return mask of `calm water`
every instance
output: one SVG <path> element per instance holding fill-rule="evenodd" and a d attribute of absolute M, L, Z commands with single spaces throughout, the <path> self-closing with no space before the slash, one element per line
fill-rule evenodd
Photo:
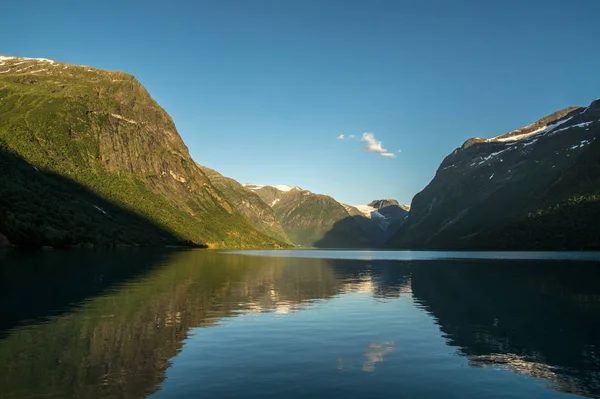
<path fill-rule="evenodd" d="M 600 254 L 430 253 L 343 251 L 314 251 L 221 253 L 205 250 L 169 251 L 106 251 L 0 253 L 0 398 L 115 398 L 340 397 L 473 398 L 600 397 Z"/>

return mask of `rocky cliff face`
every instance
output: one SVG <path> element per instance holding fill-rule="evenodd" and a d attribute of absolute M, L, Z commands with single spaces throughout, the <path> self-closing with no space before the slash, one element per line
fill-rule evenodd
<path fill-rule="evenodd" d="M 596 140 L 600 134 L 600 100 L 596 100 L 588 107 L 572 107 L 559 111 L 524 128 L 490 139 L 472 138 L 445 158 L 431 183 L 413 199 L 409 216 L 401 230 L 389 241 L 391 246 L 413 248 L 548 249 L 587 249 L 600 247 L 598 240 L 600 236 L 595 217 L 599 215 L 600 169 L 600 142 Z"/>
<path fill-rule="evenodd" d="M 50 60 L 0 56 L 0 140 L 7 149 L 40 171 L 53 173 L 79 184 L 113 205 L 130 211 L 154 223 L 183 241 L 189 241 L 213 247 L 279 245 L 276 241 L 256 231 L 250 224 L 215 187 L 191 158 L 170 117 L 152 98 L 142 85 L 132 75 L 61 63 Z M 26 216 L 9 204 L 2 204 L 6 219 L 0 230 L 12 234 L 28 221 Z M 57 222 L 43 221 L 48 229 L 61 230 Z M 44 232 L 40 241 L 51 239 Z M 89 212 L 101 212 L 90 206 Z"/>

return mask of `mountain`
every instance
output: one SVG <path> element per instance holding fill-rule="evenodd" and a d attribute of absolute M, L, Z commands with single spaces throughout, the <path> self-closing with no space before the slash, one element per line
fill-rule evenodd
<path fill-rule="evenodd" d="M 252 224 L 254 228 L 268 236 L 272 237 L 283 242 L 290 243 L 289 239 L 286 234 L 283 228 L 277 219 L 272 208 L 268 205 L 254 192 L 233 179 L 224 176 L 214 170 L 204 166 L 199 165 L 202 170 L 210 180 L 214 187 L 218 189 L 224 195 L 237 211 L 246 217 Z"/>
<path fill-rule="evenodd" d="M 381 200 L 375 200 L 367 205 L 360 205 L 354 206 L 343 204 L 348 212 L 361 227 L 371 238 L 374 244 L 379 245 L 384 244 L 401 226 L 407 217 L 410 207 L 398 203 L 398 201 L 391 199 L 385 199 Z"/>
<path fill-rule="evenodd" d="M 600 218 L 600 140 L 600 98 L 586 107 L 570 107 L 554 113 L 526 127 L 490 139 L 474 138 L 468 140 L 444 159 L 430 184 L 413 198 L 409 215 L 405 223 L 388 243 L 391 247 L 445 249 L 600 249 L 600 228 L 597 222 Z"/>
<path fill-rule="evenodd" d="M 282 185 L 278 186 L 270 186 L 250 184 L 244 186 L 256 193 L 263 201 L 272 207 L 275 214 L 289 238 L 294 244 L 306 247 L 329 248 L 362 248 L 372 246 L 373 241 L 354 218 L 350 215 L 345 207 L 330 196 L 318 194 L 296 187 Z"/>
<path fill-rule="evenodd" d="M 129 74 L 61 63 L 53 60 L 0 56 L 0 233 L 14 244 L 26 246 L 54 245 L 59 246 L 86 245 L 147 245 L 189 243 L 211 247 L 240 247 L 281 246 L 285 244 L 258 231 L 213 185 L 202 170 L 192 159 L 172 120 L 135 78 Z"/>

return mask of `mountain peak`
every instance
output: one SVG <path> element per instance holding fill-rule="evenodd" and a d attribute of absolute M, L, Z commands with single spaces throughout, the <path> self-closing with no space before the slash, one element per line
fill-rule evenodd
<path fill-rule="evenodd" d="M 47 62 L 51 64 L 57 63 L 56 62 L 56 61 L 44 58 L 34 58 L 22 57 L 12 56 L 0 55 L 0 62 L 2 65 L 6 61 L 16 60 L 21 61 L 34 61 Z"/>
<path fill-rule="evenodd" d="M 398 206 L 400 205 L 398 201 L 394 199 L 382 199 L 378 200 L 375 200 L 368 204 L 370 206 L 379 209 L 389 206 Z"/>
<path fill-rule="evenodd" d="M 261 189 L 265 187 L 270 187 L 278 190 L 282 192 L 288 192 L 294 190 L 298 190 L 303 191 L 300 187 L 296 186 L 282 185 L 269 185 L 253 184 L 247 183 L 243 185 L 243 186 L 248 189 L 254 191 Z"/>

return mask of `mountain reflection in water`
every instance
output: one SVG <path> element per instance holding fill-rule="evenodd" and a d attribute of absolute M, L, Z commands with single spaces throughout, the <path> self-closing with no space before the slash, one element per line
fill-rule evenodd
<path fill-rule="evenodd" d="M 392 378 L 406 371 L 409 354 L 405 342 L 413 342 L 428 349 L 426 336 L 420 338 L 422 320 L 434 321 L 443 335 L 446 345 L 475 368 L 501 368 L 520 374 L 544 379 L 554 390 L 600 398 L 600 360 L 598 353 L 600 318 L 599 266 L 589 262 L 460 260 L 383 261 L 258 257 L 201 250 L 152 253 L 141 250 L 109 253 L 39 253 L 26 257 L 7 254 L 0 258 L 4 289 L 0 294 L 2 320 L 11 320 L 0 327 L 0 398 L 26 398 L 41 395 L 64 398 L 142 398 L 154 393 L 168 397 L 172 389 L 165 377 L 172 366 L 185 367 L 177 359 L 202 339 L 201 328 L 221 329 L 240 317 L 267 314 L 280 318 L 248 322 L 244 339 L 232 334 L 230 343 L 257 342 L 277 328 L 279 335 L 270 344 L 282 363 L 289 356 L 289 374 L 284 377 L 295 381 L 313 368 L 326 380 L 330 377 L 333 395 L 346 393 L 344 384 L 372 384 L 360 375 L 384 378 L 378 389 L 408 389 L 409 382 Z M 382 306 L 400 300 L 407 305 L 403 311 L 417 313 L 414 323 L 388 331 L 385 325 L 395 323 L 405 313 L 378 313 Z M 236 360 L 242 390 L 245 373 L 259 365 L 248 360 L 257 354 L 238 351 Z M 298 395 L 322 388 L 307 377 L 295 391 Z M 32 279 L 49 271 L 44 268 L 45 260 L 53 264 L 53 278 L 42 285 Z M 72 271 L 86 268 L 81 256 L 99 259 L 87 276 Z M 428 360 L 418 364 L 425 375 L 423 384 L 433 378 Z M 325 307 L 343 302 L 347 313 Z M 295 315 L 316 318 L 300 323 Z M 430 353 L 428 359 L 446 356 L 442 353 Z M 299 338 L 312 339 L 306 348 Z M 356 333 L 349 331 L 352 326 L 362 329 Z M 276 377 L 264 383 L 278 384 Z M 205 352 L 206 360 L 217 355 Z M 204 392 L 206 396 L 217 396 L 216 392 Z M 248 388 L 247 396 L 257 393 Z M 425 311 L 427 319 L 417 317 Z"/>

